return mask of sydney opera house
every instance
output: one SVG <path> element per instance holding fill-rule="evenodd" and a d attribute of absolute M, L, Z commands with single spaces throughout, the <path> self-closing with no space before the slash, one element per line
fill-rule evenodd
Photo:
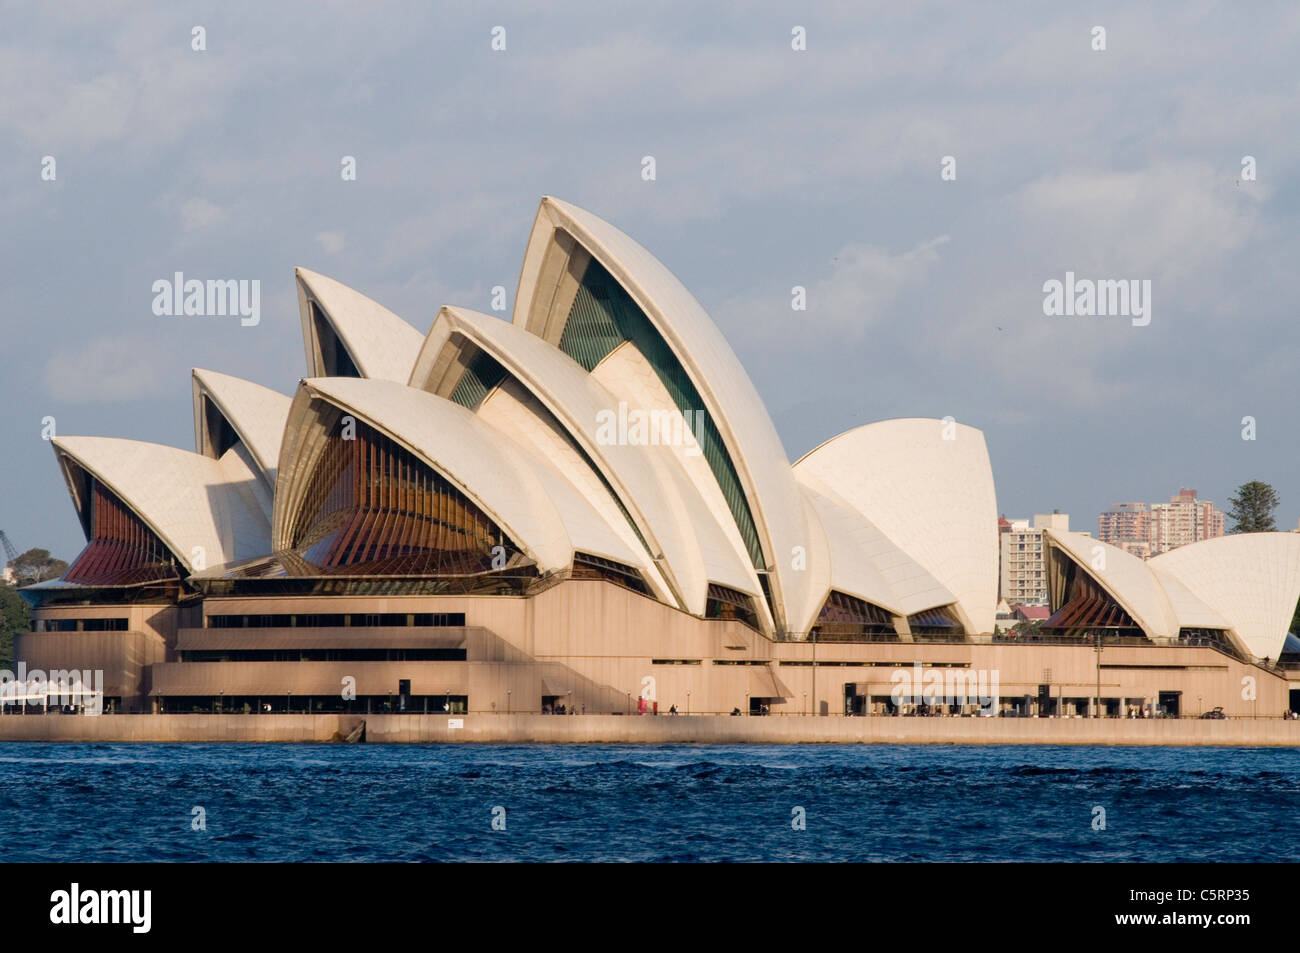
<path fill-rule="evenodd" d="M 896 671 L 996 673 L 1002 715 L 1188 715 L 1220 706 L 1228 715 L 1278 715 L 1291 704 L 1286 673 L 1276 665 L 1300 591 L 1300 534 L 1238 535 L 1190 545 L 1146 562 L 1081 534 L 1045 533 L 1052 616 L 1028 637 L 996 626 L 999 549 L 994 481 L 983 433 L 951 419 L 889 419 L 834 436 L 792 464 L 752 382 L 709 315 L 663 265 L 623 233 L 585 210 L 545 197 L 531 229 L 510 320 L 445 305 L 425 333 L 338 281 L 299 268 L 296 278 L 307 371 L 291 397 L 220 372 L 193 370 L 194 451 L 110 437 L 58 437 L 53 448 L 88 542 L 62 579 L 23 590 L 34 607 L 33 631 L 19 638 L 15 655 L 33 669 L 102 669 L 112 711 L 630 712 L 840 714 L 897 713 Z"/>

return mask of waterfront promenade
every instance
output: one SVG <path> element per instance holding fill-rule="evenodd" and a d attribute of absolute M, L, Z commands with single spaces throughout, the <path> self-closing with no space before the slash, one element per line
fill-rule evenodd
<path fill-rule="evenodd" d="M 1065 719 L 1003 718 L 658 716 L 498 714 L 445 715 L 245 714 L 27 715 L 0 716 L 0 742 L 341 742 L 350 737 L 370 743 L 538 743 L 745 744 L 834 743 L 1008 745 L 1300 746 L 1300 722 L 1277 718 L 1209 720 L 1193 719 Z"/>

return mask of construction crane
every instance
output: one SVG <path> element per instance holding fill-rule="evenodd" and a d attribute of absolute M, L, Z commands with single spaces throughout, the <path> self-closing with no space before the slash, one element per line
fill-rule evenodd
<path fill-rule="evenodd" d="M 0 529 L 0 545 L 4 549 L 6 560 L 6 566 L 18 557 L 18 553 L 6 533 Z"/>
<path fill-rule="evenodd" d="M 11 541 L 4 531 L 0 529 L 0 546 L 2 546 L 5 554 L 5 561 L 0 570 L 10 566 L 13 561 L 17 559 L 19 555 Z M 13 578 L 16 583 L 20 583 L 24 577 L 18 576 L 18 569 L 13 569 Z M 5 575 L 0 572 L 0 576 Z"/>
<path fill-rule="evenodd" d="M 20 555 L 6 533 L 0 529 L 0 544 L 5 554 L 5 562 L 0 565 L 0 569 L 11 567 L 15 584 L 23 585 L 40 582 L 43 570 L 38 566 L 29 565 L 21 569 L 11 565 Z"/>
<path fill-rule="evenodd" d="M 16 584 L 17 578 L 8 567 L 19 555 L 4 530 L 0 530 L 0 544 L 3 548 L 5 555 L 5 561 L 0 567 L 0 585 L 7 585 L 11 580 Z"/>

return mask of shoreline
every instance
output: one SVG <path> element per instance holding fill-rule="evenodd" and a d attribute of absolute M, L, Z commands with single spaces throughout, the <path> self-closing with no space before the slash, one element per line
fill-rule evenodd
<path fill-rule="evenodd" d="M 773 717 L 589 715 L 565 716 L 532 714 L 406 715 L 385 714 L 257 715 L 231 714 L 53 715 L 0 715 L 0 742 L 88 743 L 346 743 L 350 737 L 362 743 L 627 744 L 886 744 L 1300 747 L 1300 722 L 1277 719 L 1099 719 L 847 717 L 777 716 Z"/>

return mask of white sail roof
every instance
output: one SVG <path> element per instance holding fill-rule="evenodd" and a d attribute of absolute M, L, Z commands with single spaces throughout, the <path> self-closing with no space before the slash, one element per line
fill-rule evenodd
<path fill-rule="evenodd" d="M 364 420 L 428 463 L 482 509 L 545 573 L 569 567 L 575 547 L 633 565 L 637 560 L 595 512 L 563 479 L 557 480 L 549 463 L 532 455 L 460 405 L 397 382 L 348 378 L 320 378 L 303 381 L 291 415 L 291 432 L 311 427 L 310 398 L 318 397 Z M 299 453 L 295 442 L 311 440 L 310 435 L 295 433 L 282 455 L 280 482 L 277 491 L 273 537 L 277 549 L 288 548 L 288 524 L 315 459 L 309 454 Z"/>
<path fill-rule="evenodd" d="M 860 427 L 827 441 L 792 467 L 763 404 L 731 347 L 699 303 L 660 262 L 618 228 L 571 204 L 546 196 L 539 207 L 525 253 L 511 322 L 457 308 L 442 308 L 427 337 L 377 302 L 321 274 L 297 268 L 296 284 L 310 375 L 293 399 L 239 378 L 197 368 L 193 374 L 196 453 L 134 441 L 74 436 L 53 441 L 85 523 L 87 474 L 122 499 L 192 571 L 269 554 L 282 547 L 312 470 L 328 438 L 323 423 L 343 410 L 369 422 L 453 482 L 525 550 L 543 572 L 567 568 L 578 550 L 637 568 L 656 599 L 703 614 L 713 582 L 752 595 L 762 632 L 796 637 L 812 628 L 830 591 L 844 592 L 900 616 L 950 606 L 969 633 L 992 632 L 997 595 L 998 546 L 992 473 L 982 433 L 951 420 L 892 420 Z M 1047 530 L 1049 552 L 1066 554 L 1113 596 L 1151 638 L 1173 638 L 1182 629 L 1223 629 L 1244 652 L 1276 658 L 1300 591 L 1300 534 L 1249 534 L 1189 545 L 1147 562 L 1090 538 Z M 694 438 L 659 446 L 602 437 L 602 417 L 627 409 L 670 416 L 693 388 L 713 427 L 704 456 Z M 643 314 L 595 308 L 570 351 L 584 357 L 581 365 L 558 347 L 589 264 L 603 267 Z M 480 352 L 498 362 L 509 377 L 475 390 L 473 412 L 448 399 Z M 592 283 L 584 309 L 608 291 Z"/>
<path fill-rule="evenodd" d="M 840 500 L 867 519 L 894 545 L 956 597 L 955 605 L 962 622 L 972 634 L 992 632 L 997 597 L 999 556 L 996 529 L 997 515 L 992 473 L 983 436 L 978 429 L 945 420 L 898 419 L 865 425 L 831 439 L 803 457 L 793 468 L 800 478 L 812 477 L 827 487 L 833 487 Z"/>
<path fill-rule="evenodd" d="M 269 526 L 253 488 L 259 479 L 238 456 L 228 454 L 219 461 L 199 454 L 167 446 L 118 438 L 72 436 L 54 438 L 55 453 L 86 471 L 122 500 L 162 541 L 189 572 L 269 552 Z M 83 509 L 88 501 L 78 502 Z"/>
<path fill-rule="evenodd" d="M 1180 626 L 1179 615 L 1151 565 L 1127 551 L 1082 534 L 1045 529 L 1043 534 L 1049 546 L 1057 546 L 1103 587 L 1132 618 L 1148 637 L 1154 639 L 1169 639 L 1178 637 Z M 1190 614 L 1193 608 L 1181 592 L 1178 599 L 1183 605 L 1183 614 Z"/>
<path fill-rule="evenodd" d="M 415 328 L 380 304 L 335 280 L 303 268 L 295 268 L 299 304 L 309 376 L 320 377 L 328 373 L 316 324 L 312 316 L 312 304 L 316 305 L 328 326 L 342 343 L 362 377 L 405 383 L 409 377 L 424 337 Z"/>
<path fill-rule="evenodd" d="M 872 603 L 896 615 L 904 616 L 955 603 L 957 598 L 923 567 L 898 547 L 863 514 L 839 498 L 835 491 L 809 473 L 799 472 L 801 489 L 822 520 L 829 543 L 829 561 L 830 573 L 822 600 L 833 589 Z M 814 615 L 806 622 L 809 629 L 816 620 Z"/>
<path fill-rule="evenodd" d="M 552 197 L 544 197 L 527 247 L 515 303 L 514 323 L 539 336 L 559 340 L 553 328 L 547 326 L 558 275 L 554 247 L 572 238 L 611 273 L 647 316 L 692 381 L 715 424 L 735 468 L 766 559 L 770 564 L 773 602 L 781 625 L 809 601 L 807 575 L 790 565 L 796 547 L 807 547 L 810 531 L 804 519 L 803 502 L 789 468 L 789 460 L 760 397 L 729 344 L 699 303 L 668 269 L 630 237 L 593 214 Z"/>
<path fill-rule="evenodd" d="M 458 308 L 442 308 L 413 371 L 412 383 L 432 390 L 448 389 L 442 375 L 454 364 L 447 352 L 464 339 L 491 356 L 534 396 L 599 471 L 636 524 L 668 582 L 681 595 L 681 607 L 698 614 L 703 612 L 710 580 L 755 595 L 760 594 L 755 575 L 710 513 L 689 480 L 675 471 L 681 469 L 670 448 L 601 439 L 601 415 L 617 413 L 618 398 L 559 349 L 516 326 L 490 316 Z M 760 599 L 756 608 L 761 616 L 768 614 Z"/>
<path fill-rule="evenodd" d="M 590 375 L 608 397 L 601 411 L 616 416 L 615 410 L 628 418 L 629 430 L 633 424 L 632 414 L 637 413 L 667 422 L 681 421 L 681 440 L 672 439 L 644 448 L 647 455 L 672 476 L 673 482 L 687 498 L 671 508 L 685 520 L 685 538 L 699 541 L 706 556 L 701 568 L 708 578 L 752 594 L 762 593 L 758 577 L 724 495 L 694 436 L 660 378 L 635 346 L 626 341 L 603 359 Z M 756 607 L 764 631 L 772 629 L 776 623 L 762 598 Z M 801 613 L 794 610 L 790 619 L 797 619 Z M 668 425 L 670 439 L 675 436 Z M 688 509 L 694 515 L 684 516 Z"/>
<path fill-rule="evenodd" d="M 1276 532 L 1237 534 L 1201 541 L 1174 549 L 1151 559 L 1149 565 L 1157 574 L 1174 578 L 1225 619 L 1252 655 L 1276 661 L 1280 654 L 1300 596 L 1300 534 Z"/>
<path fill-rule="evenodd" d="M 205 401 L 210 401 L 228 422 L 248 449 L 259 472 L 270 488 L 274 487 L 282 439 L 292 398 L 250 381 L 213 371 L 195 368 L 192 372 L 196 451 L 204 456 L 218 456 L 210 443 L 211 434 L 203 418 Z"/>
<path fill-rule="evenodd" d="M 609 558 L 639 569 L 656 595 L 667 602 L 671 597 L 657 569 L 607 492 L 562 434 L 549 425 L 545 410 L 516 382 L 511 381 L 493 391 L 476 411 L 479 418 L 525 451 L 536 475 L 543 481 L 557 507 L 569 506 L 570 512 L 565 520 L 575 549 Z M 589 519 L 593 512 L 599 519 Z"/>

